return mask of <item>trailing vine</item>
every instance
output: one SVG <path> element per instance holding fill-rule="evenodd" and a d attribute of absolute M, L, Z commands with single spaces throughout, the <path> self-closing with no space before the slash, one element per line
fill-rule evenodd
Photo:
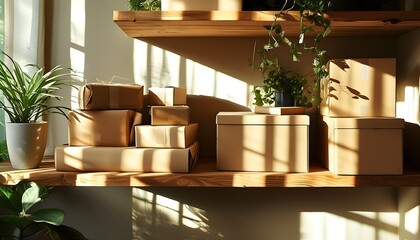
<path fill-rule="evenodd" d="M 331 0 L 294 0 L 292 8 L 285 9 L 288 0 L 285 0 L 283 7 L 278 14 L 275 15 L 275 19 L 271 25 L 264 26 L 269 32 L 269 36 L 268 43 L 264 45 L 263 50 L 258 54 L 263 58 L 259 70 L 263 72 L 265 67 L 263 63 L 267 61 L 267 52 L 283 45 L 288 46 L 290 55 L 294 61 L 300 61 L 300 56 L 304 52 L 309 53 L 314 55 L 312 65 L 312 69 L 315 76 L 313 90 L 309 91 L 311 95 L 311 101 L 318 103 L 320 102 L 319 89 L 320 91 L 320 81 L 328 76 L 328 73 L 326 67 L 326 51 L 319 47 L 319 43 L 330 34 L 331 30 L 330 25 L 331 21 L 324 14 L 331 6 Z M 292 40 L 287 37 L 285 32 L 277 20 L 286 12 L 293 8 L 298 8 L 300 15 L 299 21 L 300 33 L 297 42 Z M 307 33 L 314 33 L 313 41 L 307 41 Z"/>

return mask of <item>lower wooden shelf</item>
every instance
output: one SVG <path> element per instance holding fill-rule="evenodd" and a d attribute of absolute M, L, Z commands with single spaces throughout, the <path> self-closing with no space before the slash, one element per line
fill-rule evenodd
<path fill-rule="evenodd" d="M 338 176 L 333 174 L 321 166 L 317 165 L 310 166 L 310 173 L 286 173 L 264 172 L 246 172 L 216 171 L 216 160 L 206 160 L 200 159 L 190 174 L 163 173 L 116 172 L 60 172 L 55 170 L 54 165 L 54 160 L 50 157 L 44 159 L 40 168 L 28 170 L 14 170 L 9 162 L 0 163 L 0 184 L 9 185 L 13 185 L 24 179 L 30 180 L 46 186 L 136 186 L 140 187 L 151 186 L 199 187 L 420 187 L 420 172 L 412 169 L 406 169 L 404 175 L 368 176 Z"/>

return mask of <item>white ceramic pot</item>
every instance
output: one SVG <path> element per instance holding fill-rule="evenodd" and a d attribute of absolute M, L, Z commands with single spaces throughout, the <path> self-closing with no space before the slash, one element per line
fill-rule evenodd
<path fill-rule="evenodd" d="M 194 10 L 205 10 L 212 11 L 210 10 L 229 11 L 242 11 L 242 0 L 161 0 L 161 11 L 171 11 Z"/>
<path fill-rule="evenodd" d="M 9 155 L 13 168 L 18 169 L 25 169 L 38 168 L 43 158 L 47 141 L 48 124 L 47 122 L 33 123 L 11 123 L 7 122 L 6 125 L 6 138 Z"/>

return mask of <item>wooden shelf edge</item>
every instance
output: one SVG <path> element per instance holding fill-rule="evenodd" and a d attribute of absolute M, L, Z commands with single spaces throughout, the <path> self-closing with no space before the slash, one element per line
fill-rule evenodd
<path fill-rule="evenodd" d="M 414 171 L 410 168 L 404 175 L 339 176 L 333 174 L 321 166 L 317 165 L 311 166 L 309 173 L 287 173 L 265 172 L 242 172 L 220 171 L 216 171 L 216 164 L 214 160 L 200 160 L 190 174 L 169 173 L 150 173 L 128 172 L 60 172 L 55 170 L 54 165 L 54 160 L 50 158 L 46 158 L 43 162 L 40 168 L 29 170 L 12 170 L 10 163 L 0 163 L 0 184 L 13 185 L 24 179 L 37 182 L 37 183 L 48 186 L 118 186 L 141 187 L 155 187 L 159 186 L 172 187 L 420 187 L 420 171 Z"/>
<path fill-rule="evenodd" d="M 114 11 L 113 18 L 114 22 L 130 37 L 134 38 L 157 37 L 239 37 L 266 36 L 267 32 L 263 26 L 271 24 L 275 15 L 279 12 L 271 11 Z M 420 11 L 413 11 L 409 12 L 399 11 L 365 11 L 363 12 L 329 12 L 325 15 L 331 19 L 332 37 L 337 36 L 376 36 L 389 35 L 393 36 L 405 33 L 420 27 Z M 289 36 L 299 36 L 299 12 L 295 11 L 290 11 L 282 14 L 278 21 L 282 23 L 283 28 Z"/>

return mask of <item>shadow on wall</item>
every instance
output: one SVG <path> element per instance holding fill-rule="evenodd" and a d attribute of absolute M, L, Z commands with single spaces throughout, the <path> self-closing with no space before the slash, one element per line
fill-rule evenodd
<path fill-rule="evenodd" d="M 361 236 L 367 239 L 396 240 L 398 236 L 399 219 L 394 200 L 395 191 L 388 189 L 353 189 L 349 191 L 345 189 L 323 189 L 251 188 L 158 188 L 134 188 L 132 200 L 133 239 L 200 239 L 205 240 L 226 239 L 230 240 L 243 239 L 263 239 L 267 240 L 282 239 L 296 240 L 301 239 L 321 239 L 325 240 L 348 239 L 356 239 Z"/>
<path fill-rule="evenodd" d="M 420 128 L 419 124 L 412 123 L 408 122 L 405 122 L 403 136 L 404 147 L 403 151 L 404 155 L 404 161 L 410 165 L 416 167 L 416 168 L 420 168 L 420 150 L 419 146 L 420 132 Z"/>

